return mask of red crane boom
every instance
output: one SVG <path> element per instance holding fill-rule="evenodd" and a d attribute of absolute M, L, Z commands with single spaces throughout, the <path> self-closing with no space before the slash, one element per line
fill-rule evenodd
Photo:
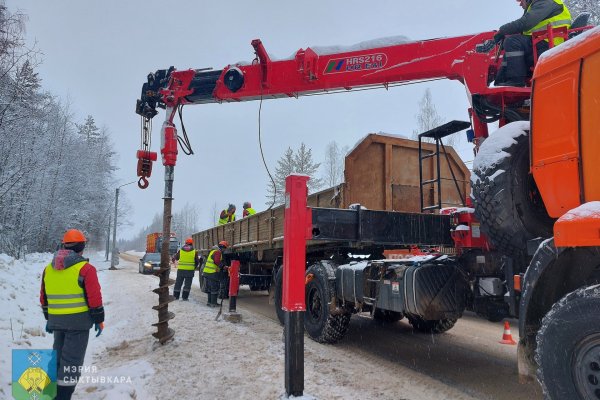
<path fill-rule="evenodd" d="M 136 111 L 146 123 L 158 113 L 157 108 L 167 108 L 167 114 L 163 129 L 163 145 L 161 150 L 164 165 L 175 165 L 177 152 L 175 127 L 172 122 L 177 108 L 183 105 L 222 102 L 232 102 L 285 97 L 298 97 L 311 94 L 344 91 L 360 88 L 380 86 L 386 88 L 391 85 L 435 79 L 447 79 L 456 80 L 464 84 L 471 107 L 469 111 L 476 141 L 488 136 L 487 123 L 500 120 L 501 124 L 510 121 L 528 118 L 528 108 L 523 108 L 524 101 L 530 97 L 531 88 L 501 87 L 488 86 L 496 76 L 502 58 L 492 40 L 494 31 L 456 37 L 414 41 L 394 40 L 366 42 L 347 51 L 329 52 L 325 50 L 307 48 L 298 50 L 293 58 L 273 62 L 259 39 L 253 40 L 252 44 L 256 57 L 250 65 L 229 65 L 221 70 L 176 70 L 172 67 L 149 75 L 137 104 Z M 151 171 L 151 160 L 156 155 L 144 147 L 138 154 L 138 174 L 141 178 L 140 187 L 146 185 Z"/>

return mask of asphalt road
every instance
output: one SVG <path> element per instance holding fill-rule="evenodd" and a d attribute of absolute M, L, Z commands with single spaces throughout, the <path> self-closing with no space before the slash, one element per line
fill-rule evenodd
<path fill-rule="evenodd" d="M 367 314 L 352 316 L 348 332 L 342 340 L 333 346 L 343 352 L 350 352 L 381 361 L 382 368 L 391 363 L 398 364 L 422 373 L 480 399 L 514 400 L 519 399 L 535 400 L 542 399 L 541 389 L 537 383 L 519 384 L 517 375 L 516 346 L 503 345 L 498 343 L 502 336 L 503 330 L 503 323 L 492 323 L 481 319 L 472 314 L 468 314 L 458 321 L 454 328 L 444 334 L 434 335 L 415 333 L 407 322 L 403 320 L 395 323 L 384 323 L 373 320 Z M 241 287 L 237 307 L 277 320 L 273 305 L 268 304 L 268 296 L 266 292 L 251 292 L 245 287 Z M 514 339 L 518 340 L 516 321 L 512 321 L 511 328 Z"/>

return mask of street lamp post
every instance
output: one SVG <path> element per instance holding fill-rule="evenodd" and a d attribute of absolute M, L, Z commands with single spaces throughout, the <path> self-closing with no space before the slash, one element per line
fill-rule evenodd
<path fill-rule="evenodd" d="M 113 224 L 112 252 L 111 261 L 111 266 L 109 269 L 113 270 L 117 269 L 115 265 L 117 264 L 118 259 L 118 255 L 116 251 L 116 241 L 117 219 L 118 207 L 119 189 L 124 186 L 132 184 L 138 181 L 133 181 L 122 185 L 116 188 L 115 200 L 115 204 Z"/>

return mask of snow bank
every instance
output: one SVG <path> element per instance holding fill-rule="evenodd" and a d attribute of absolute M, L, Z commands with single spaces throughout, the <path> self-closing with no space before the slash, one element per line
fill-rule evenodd
<path fill-rule="evenodd" d="M 523 135 L 528 135 L 530 127 L 529 121 L 520 121 L 508 124 L 500 128 L 489 136 L 482 144 L 476 157 L 473 164 L 474 171 L 482 171 L 487 169 L 510 155 L 503 150 L 517 143 L 516 138 Z"/>
<path fill-rule="evenodd" d="M 52 254 L 44 254 L 37 253 L 28 255 L 22 260 L 17 260 L 4 254 L 0 254 L 0 306 L 2 310 L 0 317 L 0 398 L 11 398 L 12 349 L 44 348 L 51 348 L 51 339 L 47 337 L 45 330 L 45 320 L 39 304 L 39 295 L 41 275 L 44 268 L 52 258 Z"/>
<path fill-rule="evenodd" d="M 600 219 L 600 201 L 594 201 L 585 203 L 576 208 L 569 211 L 559 218 L 557 222 L 574 221 L 574 220 L 594 218 L 596 219 Z"/>

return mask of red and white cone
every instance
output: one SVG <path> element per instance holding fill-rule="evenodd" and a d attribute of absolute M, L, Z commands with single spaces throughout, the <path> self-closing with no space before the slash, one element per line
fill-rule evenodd
<path fill-rule="evenodd" d="M 505 321 L 504 324 L 504 330 L 502 338 L 502 340 L 498 342 L 502 344 L 512 345 L 516 345 L 516 343 L 513 338 L 511 333 L 509 321 Z"/>

